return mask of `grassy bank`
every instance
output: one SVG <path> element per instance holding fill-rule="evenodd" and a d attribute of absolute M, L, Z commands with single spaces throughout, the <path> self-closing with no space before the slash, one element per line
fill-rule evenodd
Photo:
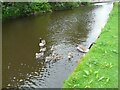
<path fill-rule="evenodd" d="M 100 36 L 96 42 L 96 43 L 86 55 L 82 60 L 74 71 L 70 76 L 64 83 L 64 88 L 117 88 L 118 86 L 118 3 L 116 3 L 115 2 L 114 7 L 110 15 L 108 22 L 102 31 L 101 35 Z"/>

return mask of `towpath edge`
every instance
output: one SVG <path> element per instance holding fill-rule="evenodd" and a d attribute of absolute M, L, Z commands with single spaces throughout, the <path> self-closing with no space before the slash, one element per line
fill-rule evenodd
<path fill-rule="evenodd" d="M 114 3 L 114 6 L 109 18 L 109 19 L 106 25 L 102 31 L 100 36 L 97 40 L 96 42 L 90 50 L 85 56 L 75 69 L 68 79 L 66 80 L 65 80 L 63 88 L 118 88 L 118 3 Z"/>

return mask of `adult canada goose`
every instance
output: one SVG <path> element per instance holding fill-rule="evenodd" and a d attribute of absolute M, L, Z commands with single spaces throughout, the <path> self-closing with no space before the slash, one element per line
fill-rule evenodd
<path fill-rule="evenodd" d="M 40 40 L 40 44 L 42 40 L 42 39 L 41 37 Z"/>
<path fill-rule="evenodd" d="M 84 53 L 87 53 L 92 46 L 92 45 L 96 43 L 94 42 L 91 44 L 90 44 L 89 48 L 87 48 L 82 45 L 77 45 L 77 50 L 78 50 Z"/>
<path fill-rule="evenodd" d="M 78 45 L 77 47 L 77 51 L 78 50 L 84 53 L 85 53 L 89 51 L 90 50 L 82 45 Z"/>
<path fill-rule="evenodd" d="M 46 51 L 46 47 L 42 48 L 41 47 L 40 52 L 45 52 Z"/>
<path fill-rule="evenodd" d="M 43 41 L 41 37 L 40 40 L 39 46 L 41 47 L 45 46 L 46 42 L 44 39 Z"/>
<path fill-rule="evenodd" d="M 45 40 L 41 40 L 41 43 L 46 44 L 46 41 Z"/>
<path fill-rule="evenodd" d="M 40 47 L 44 47 L 45 45 L 45 43 L 41 43 L 43 42 L 39 43 L 39 45 Z"/>
<path fill-rule="evenodd" d="M 71 52 L 69 52 L 68 55 L 68 56 L 69 61 L 72 57 L 73 59 L 73 56 Z"/>

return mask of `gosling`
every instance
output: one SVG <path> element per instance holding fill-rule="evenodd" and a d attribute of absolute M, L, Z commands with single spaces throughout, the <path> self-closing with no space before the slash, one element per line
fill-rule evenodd
<path fill-rule="evenodd" d="M 71 52 L 69 52 L 68 55 L 68 56 L 69 61 L 72 57 L 73 59 L 73 56 Z"/>

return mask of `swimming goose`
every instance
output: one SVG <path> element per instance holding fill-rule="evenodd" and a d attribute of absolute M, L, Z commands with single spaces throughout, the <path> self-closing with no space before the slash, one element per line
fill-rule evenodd
<path fill-rule="evenodd" d="M 53 45 L 51 48 L 51 51 L 54 51 L 55 47 Z"/>
<path fill-rule="evenodd" d="M 56 60 L 54 61 L 59 60 L 64 58 L 60 55 L 56 54 L 53 58 L 53 60 Z"/>
<path fill-rule="evenodd" d="M 40 52 L 45 52 L 46 51 L 46 47 L 42 48 L 41 47 Z"/>
<path fill-rule="evenodd" d="M 43 41 L 40 37 L 40 41 L 39 46 L 41 47 L 45 46 L 46 42 L 44 39 Z"/>
<path fill-rule="evenodd" d="M 41 47 L 44 47 L 46 43 L 44 42 L 43 42 L 39 43 L 40 48 Z"/>
<path fill-rule="evenodd" d="M 68 55 L 68 56 L 69 61 L 72 57 L 73 59 L 73 56 L 71 52 L 69 52 Z"/>
<path fill-rule="evenodd" d="M 57 54 L 54 50 L 52 53 L 52 57 L 55 57 Z"/>
<path fill-rule="evenodd" d="M 42 40 L 42 39 L 41 37 L 40 40 L 40 44 Z"/>
<path fill-rule="evenodd" d="M 42 52 L 40 53 L 36 53 L 35 56 L 36 54 L 36 59 L 40 58 L 44 56 L 44 53 Z"/>
<path fill-rule="evenodd" d="M 41 40 L 41 43 L 46 44 L 46 41 L 45 40 Z"/>
<path fill-rule="evenodd" d="M 50 55 L 46 57 L 45 58 L 45 62 L 48 62 L 52 60 L 52 61 L 56 61 L 64 58 L 60 55 L 54 52 L 55 53 L 53 53 Z"/>
<path fill-rule="evenodd" d="M 45 62 L 48 62 L 52 60 L 52 56 L 49 56 L 45 57 Z"/>

